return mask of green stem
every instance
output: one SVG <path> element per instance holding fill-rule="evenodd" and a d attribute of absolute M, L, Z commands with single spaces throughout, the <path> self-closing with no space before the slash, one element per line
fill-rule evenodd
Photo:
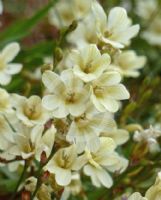
<path fill-rule="evenodd" d="M 6 164 L 18 161 L 22 161 L 24 159 L 18 156 L 16 158 L 9 160 L 4 159 L 6 158 L 1 158 L 0 156 L 0 163 L 5 163 Z"/>
<path fill-rule="evenodd" d="M 66 29 L 60 32 L 60 34 L 59 38 L 55 43 L 54 41 L 53 56 L 53 71 L 56 69 L 57 65 L 60 61 L 61 60 L 57 60 L 56 50 L 57 48 L 61 48 L 65 42 L 66 40 L 66 36 L 70 33 L 76 29 L 77 25 L 77 21 L 73 21 Z"/>
<path fill-rule="evenodd" d="M 4 115 L 3 116 L 4 118 L 13 132 L 17 132 L 16 131 L 12 125 L 9 121 L 7 117 Z"/>
<path fill-rule="evenodd" d="M 23 179 L 28 167 L 28 164 L 26 160 L 25 163 L 25 164 L 22 172 L 20 177 L 18 181 L 15 189 L 13 194 L 11 198 L 11 200 L 14 200 L 17 193 L 18 189 L 20 185 L 23 180 Z"/>
<path fill-rule="evenodd" d="M 47 160 L 44 164 L 41 163 L 37 172 L 36 179 L 37 177 L 37 183 L 34 191 L 31 197 L 31 200 L 33 200 L 37 193 L 42 184 L 41 177 L 43 169 L 43 168 L 50 160 L 53 156 L 55 152 L 54 145 L 49 156 Z"/>

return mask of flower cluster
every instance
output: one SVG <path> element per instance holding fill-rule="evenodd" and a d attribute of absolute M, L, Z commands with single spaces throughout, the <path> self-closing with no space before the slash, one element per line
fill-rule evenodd
<path fill-rule="evenodd" d="M 129 162 L 122 154 L 119 150 L 121 145 L 125 144 L 129 139 L 129 132 L 123 127 L 119 127 L 116 122 L 115 113 L 119 111 L 123 105 L 123 101 L 129 99 L 130 95 L 122 80 L 125 77 L 130 77 L 137 78 L 140 74 L 140 69 L 143 68 L 146 62 L 146 57 L 139 55 L 133 50 L 127 49 L 131 41 L 139 32 L 139 24 L 133 25 L 124 8 L 120 7 L 114 7 L 109 12 L 108 17 L 100 4 L 94 0 L 72 0 L 69 2 L 65 0 L 61 0 L 49 11 L 49 22 L 53 25 L 60 29 L 66 29 L 67 34 L 65 36 L 68 44 L 68 48 L 57 47 L 54 51 L 54 62 L 49 66 L 43 65 L 41 77 L 43 88 L 42 96 L 32 95 L 28 97 L 18 94 L 12 93 L 8 93 L 6 89 L 0 87 L 0 162 L 2 166 L 7 166 L 10 170 L 19 172 L 23 168 L 27 178 L 22 184 L 17 186 L 17 190 L 23 190 L 22 195 L 30 195 L 31 199 L 46 200 L 51 200 L 53 195 L 60 197 L 64 200 L 72 194 L 79 194 L 83 189 L 81 181 L 82 176 L 89 177 L 93 185 L 97 187 L 103 186 L 110 189 L 114 183 L 113 179 L 113 175 L 118 176 L 125 171 L 128 166 Z M 19 43 L 13 42 L 4 47 L 0 54 L 0 82 L 1 86 L 8 85 L 11 81 L 12 76 L 20 72 L 22 68 L 22 64 L 16 63 L 11 63 L 20 50 Z M 160 131 L 155 131 L 152 127 L 147 130 L 135 131 L 134 140 L 138 142 L 146 141 L 149 145 L 156 142 L 156 138 L 160 137 Z M 128 200 L 143 199 L 154 200 L 154 197 L 156 189 L 160 183 L 160 178 L 158 178 L 155 185 L 148 190 L 144 198 L 138 192 L 132 195 Z M 145 10 L 142 15 L 147 21 L 147 13 Z M 78 24 L 73 28 L 74 23 Z M 139 9 L 137 13 L 142 13 Z"/>

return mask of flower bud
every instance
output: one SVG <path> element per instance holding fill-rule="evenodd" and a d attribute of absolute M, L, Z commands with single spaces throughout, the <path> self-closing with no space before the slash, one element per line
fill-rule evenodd
<path fill-rule="evenodd" d="M 70 25 L 68 29 L 68 33 L 69 33 L 75 30 L 76 29 L 78 24 L 76 20 L 74 20 L 71 25 Z"/>
<path fill-rule="evenodd" d="M 45 64 L 41 66 L 41 72 L 43 73 L 47 70 L 51 70 L 52 72 L 53 66 L 52 64 Z"/>
<path fill-rule="evenodd" d="M 41 179 L 41 180 L 43 183 L 47 181 L 50 175 L 50 172 L 49 171 L 45 171 L 42 176 Z"/>
<path fill-rule="evenodd" d="M 54 52 L 54 57 L 55 61 L 53 62 L 59 63 L 63 58 L 63 53 L 61 49 L 62 48 L 57 47 Z"/>
<path fill-rule="evenodd" d="M 40 159 L 42 164 L 45 164 L 47 161 L 47 156 L 45 151 L 44 150 L 41 154 L 41 159 Z"/>
<path fill-rule="evenodd" d="M 21 200 L 30 200 L 31 198 L 30 197 L 30 193 L 31 192 L 27 191 L 24 190 L 21 195 Z"/>

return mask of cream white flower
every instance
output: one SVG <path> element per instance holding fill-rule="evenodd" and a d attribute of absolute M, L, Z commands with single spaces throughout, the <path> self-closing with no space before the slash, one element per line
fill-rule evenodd
<path fill-rule="evenodd" d="M 45 169 L 49 171 L 50 172 L 55 174 L 56 183 L 62 186 L 66 186 L 66 185 L 70 184 L 70 183 L 72 179 L 72 170 L 78 170 L 85 164 L 86 160 L 83 156 L 78 157 L 75 145 L 71 145 L 71 146 L 64 148 L 59 149 L 45 167 Z"/>
<path fill-rule="evenodd" d="M 47 158 L 48 158 L 50 154 L 54 144 L 55 140 L 56 130 L 54 126 L 55 125 L 50 125 L 52 126 L 43 133 L 42 134 L 40 139 L 38 141 L 37 137 L 38 137 L 35 131 L 35 142 L 36 140 L 35 147 L 35 156 L 38 161 L 40 161 L 41 155 L 43 151 L 46 153 Z M 34 137 L 33 135 L 33 139 L 34 141 Z"/>
<path fill-rule="evenodd" d="M 82 114 L 84 112 L 85 108 L 89 95 L 89 91 L 88 89 L 84 87 L 84 84 L 82 80 L 81 80 L 73 74 L 73 71 L 69 69 L 70 70 L 64 70 L 59 77 L 56 73 L 49 71 L 47 71 L 43 74 L 42 79 L 45 86 L 46 86 L 50 93 L 49 95 L 44 96 L 42 101 L 44 106 L 47 110 L 53 111 L 53 115 L 56 117 L 61 118 L 65 117 L 69 114 L 73 115 L 74 116 L 78 116 Z"/>
<path fill-rule="evenodd" d="M 161 135 L 161 130 L 156 128 L 151 125 L 148 129 L 143 130 L 139 131 L 135 131 L 134 137 L 133 137 L 135 141 L 140 142 L 146 142 L 148 145 L 150 152 L 156 152 L 160 150 L 159 143 L 158 145 L 157 138 L 159 138 Z"/>
<path fill-rule="evenodd" d="M 137 56 L 137 55 L 134 51 L 130 50 L 126 50 L 128 51 L 124 51 L 118 55 L 115 56 L 114 61 L 111 65 L 111 69 L 118 71 L 122 76 L 129 77 L 138 77 L 140 73 L 139 72 L 138 70 L 144 67 L 146 61 L 146 57 L 144 56 Z"/>
<path fill-rule="evenodd" d="M 15 130 L 13 125 L 17 124 L 17 119 L 14 112 L 7 112 L 5 113 L 1 113 L 0 116 L 0 149 L 2 152 L 1 154 L 0 152 L 0 157 L 5 158 L 7 160 L 13 159 L 15 156 L 10 154 L 9 151 L 10 147 L 11 149 L 15 141 L 14 138 Z"/>
<path fill-rule="evenodd" d="M 152 16 L 156 13 L 154 12 L 157 12 L 158 6 L 157 0 L 138 0 L 136 6 L 137 6 L 136 8 L 136 12 L 139 16 L 145 20 L 150 20 Z"/>
<path fill-rule="evenodd" d="M 113 119 L 106 113 L 100 113 L 97 111 L 96 110 L 93 105 L 89 104 L 84 114 L 74 119 L 70 126 L 69 130 L 67 134 L 67 140 L 76 144 L 78 152 L 82 152 L 86 147 L 91 151 L 94 152 L 98 149 L 100 145 L 100 141 L 99 136 L 101 132 L 108 131 L 112 130 L 115 126 L 115 123 Z"/>
<path fill-rule="evenodd" d="M 15 158 L 15 156 L 10 154 L 9 151 L 10 148 L 12 148 L 14 141 L 14 131 L 12 126 L 11 128 L 12 121 L 13 123 L 12 118 L 12 114 L 14 113 L 10 112 L 8 113 L 4 113 L 2 114 L 1 112 L 0 117 L 0 158 L 2 158 L 6 160 L 11 160 Z M 0 163 L 0 166 L 6 166 L 6 164 Z M 10 170 L 10 166 L 8 164 L 8 166 Z"/>
<path fill-rule="evenodd" d="M 120 7 L 116 7 L 110 10 L 110 12 L 108 18 L 107 18 L 105 13 L 103 9 L 99 3 L 95 1 L 92 4 L 92 10 L 90 14 L 82 21 L 78 27 L 69 37 L 69 41 L 75 43 L 76 41 L 77 46 L 88 43 L 94 43 L 98 45 L 102 45 L 102 43 L 110 45 L 115 48 L 123 48 L 130 43 L 130 40 L 138 33 L 139 29 L 139 25 L 130 25 L 132 24 L 130 19 L 128 18 L 127 13 L 125 9 Z"/>
<path fill-rule="evenodd" d="M 11 103 L 10 96 L 6 90 L 1 88 L 0 89 L 0 112 L 3 112 L 12 111 L 11 107 L 12 109 Z"/>
<path fill-rule="evenodd" d="M 54 126 L 53 126 L 44 132 L 44 126 L 38 125 L 32 128 L 27 127 L 21 124 L 18 124 L 16 128 L 16 133 L 14 133 L 14 141 L 12 146 L 8 151 L 11 155 L 20 156 L 22 156 L 22 158 L 26 159 L 33 156 L 39 161 L 40 161 L 40 157 L 42 152 L 44 151 L 45 152 L 47 157 L 49 156 L 53 146 L 55 137 L 56 130 Z"/>
<path fill-rule="evenodd" d="M 13 103 L 12 101 L 13 106 L 16 110 L 16 114 L 19 120 L 21 120 L 25 125 L 29 126 L 33 126 L 37 124 L 45 124 L 45 123 L 50 117 L 50 113 L 43 107 L 41 99 L 39 96 L 34 95 L 28 98 L 15 94 L 13 94 L 12 97 L 11 96 Z"/>
<path fill-rule="evenodd" d="M 3 4 L 1 0 L 0 1 L 0 14 L 2 14 L 3 10 Z"/>
<path fill-rule="evenodd" d="M 131 25 L 131 20 L 128 18 L 127 13 L 125 9 L 120 7 L 116 7 L 112 9 L 111 9 L 109 14 L 107 22 L 107 26 L 104 30 L 103 37 L 101 39 L 105 42 L 112 45 L 113 47 L 118 48 L 122 48 L 127 45 L 129 44 L 131 38 L 132 39 L 138 33 L 139 29 L 139 25 Z"/>
<path fill-rule="evenodd" d="M 117 145 L 121 145 L 125 143 L 129 140 L 129 135 L 128 131 L 124 130 L 126 129 L 121 129 L 117 128 L 117 127 L 116 123 L 115 125 L 111 130 L 105 129 L 101 134 L 101 136 L 105 137 L 109 137 L 113 139 L 116 144 Z"/>
<path fill-rule="evenodd" d="M 105 72 L 105 73 L 101 75 L 98 79 L 92 82 L 91 90 L 92 94 L 91 96 L 91 100 L 97 109 L 101 112 L 107 111 L 112 112 L 116 112 L 119 108 L 119 100 L 124 100 L 129 98 L 129 94 L 127 90 L 124 85 L 120 84 L 121 78 L 120 74 L 117 72 Z"/>
<path fill-rule="evenodd" d="M 142 37 L 149 43 L 152 45 L 161 46 L 161 15 L 159 11 L 160 8 L 158 7 L 161 5 L 159 5 L 157 0 L 139 0 L 137 3 L 137 14 L 145 20 L 144 22 L 147 27 L 146 30 L 142 33 Z"/>
<path fill-rule="evenodd" d="M 128 200 L 160 200 L 161 194 L 161 172 L 159 172 L 154 185 L 151 186 L 147 191 L 145 195 L 145 197 L 142 197 L 140 193 L 136 192 L 129 197 Z"/>
<path fill-rule="evenodd" d="M 22 68 L 22 64 L 16 63 L 11 63 L 11 62 L 16 56 L 20 50 L 20 47 L 18 43 L 14 42 L 9 44 L 0 52 L 0 84 L 2 85 L 6 85 L 10 83 L 12 75 L 16 74 L 20 72 Z"/>
<path fill-rule="evenodd" d="M 90 14 L 81 21 L 79 22 L 77 27 L 75 31 L 74 31 L 70 34 L 69 34 L 67 38 L 69 42 L 76 45 L 77 47 L 82 48 L 86 46 L 86 45 L 93 44 L 97 44 L 99 43 L 99 39 L 97 35 L 97 29 L 96 22 L 95 18 L 91 12 Z"/>
<path fill-rule="evenodd" d="M 88 158 L 88 164 L 84 166 L 84 173 L 89 176 L 91 177 L 92 182 L 96 187 L 100 187 L 102 185 L 108 188 L 112 187 L 113 181 L 111 177 L 108 172 L 108 171 L 112 172 L 117 171 L 123 172 L 126 168 L 128 164 L 128 161 L 124 158 L 120 157 L 114 150 L 115 150 L 116 146 L 114 142 L 111 138 L 106 137 L 101 137 L 100 139 L 101 143 L 100 147 L 96 152 L 92 153 L 89 152 L 91 151 L 86 150 L 86 154 Z"/>
<path fill-rule="evenodd" d="M 51 200 L 51 191 L 50 187 L 49 187 L 43 183 L 42 182 L 41 186 L 37 192 L 37 193 L 33 200 Z M 34 192 L 35 188 L 36 188 L 37 180 L 35 177 L 31 177 L 27 179 L 26 179 L 25 183 L 25 187 L 24 185 L 26 191 L 33 192 Z"/>
<path fill-rule="evenodd" d="M 13 131 L 9 125 L 5 117 L 5 115 L 0 114 L 0 150 L 6 150 L 10 147 L 14 140 L 13 139 Z"/>
<path fill-rule="evenodd" d="M 142 33 L 142 36 L 145 40 L 152 45 L 161 46 L 161 15 L 157 15 L 159 16 L 156 16 L 152 22 L 150 24 L 147 29 L 147 30 Z"/>
<path fill-rule="evenodd" d="M 70 184 L 64 188 L 64 190 L 61 196 L 60 200 L 66 200 L 70 197 L 71 193 L 73 195 L 77 195 L 81 192 L 82 186 L 80 179 L 80 174 L 76 173 L 72 175 L 72 179 Z"/>
<path fill-rule="evenodd" d="M 159 200 L 161 196 L 161 172 L 159 172 L 156 180 L 155 184 L 150 187 L 147 191 L 145 195 L 145 196 L 147 199 L 148 200 Z"/>
<path fill-rule="evenodd" d="M 79 50 L 76 50 L 72 52 L 71 56 L 74 74 L 84 81 L 87 82 L 97 79 L 105 70 L 107 70 L 110 63 L 110 56 L 107 54 L 103 54 L 102 56 L 96 45 L 92 44 L 90 45 L 85 47 Z"/>
<path fill-rule="evenodd" d="M 129 200 L 150 200 L 144 197 L 142 197 L 142 195 L 140 193 L 136 192 L 132 194 L 128 199 Z"/>
<path fill-rule="evenodd" d="M 72 0 L 68 1 L 64 0 L 61 0 L 50 10 L 49 15 L 49 22 L 53 25 L 57 26 L 59 28 L 66 27 L 64 26 L 69 26 L 73 21 L 74 20 L 78 20 L 85 16 L 89 11 L 91 7 L 92 0 Z"/>

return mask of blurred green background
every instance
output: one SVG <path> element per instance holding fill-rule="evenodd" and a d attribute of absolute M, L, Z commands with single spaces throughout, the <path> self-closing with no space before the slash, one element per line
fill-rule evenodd
<path fill-rule="evenodd" d="M 4 0 L 4 13 L 0 17 L 0 47 L 1 49 L 8 43 L 12 41 L 16 41 L 20 42 L 21 48 L 20 54 L 16 57 L 16 61 L 24 65 L 22 72 L 14 77 L 11 83 L 5 88 L 10 92 L 16 92 L 28 96 L 32 94 L 37 94 L 41 95 L 41 82 L 33 80 L 32 78 L 28 76 L 28 72 L 32 72 L 37 68 L 42 66 L 44 62 L 44 57 L 53 56 L 53 51 L 55 43 L 59 36 L 59 31 L 56 27 L 49 25 L 47 16 L 49 9 L 53 6 L 56 1 L 42 0 Z M 124 80 L 125 85 L 129 89 L 131 96 L 130 101 L 125 104 L 121 112 L 118 113 L 116 117 L 117 121 L 120 126 L 130 123 L 140 123 L 144 128 L 148 127 L 150 123 L 157 122 L 161 123 L 161 47 L 151 46 L 148 42 L 141 38 L 140 35 L 133 39 L 130 48 L 136 51 L 140 55 L 145 55 L 147 58 L 147 63 L 142 72 L 140 77 L 136 79 L 129 78 Z M 161 154 L 153 156 L 148 154 L 144 155 L 139 155 L 144 157 L 144 158 L 138 167 L 137 164 L 129 173 L 128 179 L 124 175 L 114 178 L 115 182 L 114 187 L 110 190 L 103 188 L 95 190 L 88 179 L 85 178 L 84 191 L 88 198 L 92 200 L 98 199 L 100 200 L 113 198 L 128 189 L 144 192 L 155 179 L 155 171 L 160 165 Z M 128 15 L 132 18 L 133 22 L 141 25 L 141 33 L 145 27 L 141 20 L 136 14 L 136 0 L 130 0 L 123 1 L 117 0 L 99 0 L 108 15 L 109 9 L 115 6 L 125 6 L 128 10 Z M 18 177 L 4 168 L 0 168 L 0 200 L 8 199 L 7 193 L 12 192 L 13 189 Z M 135 153 L 140 153 L 140 149 L 136 149 L 134 144 L 131 139 L 128 144 L 125 144 L 123 148 L 118 150 L 121 152 L 130 160 Z M 159 4 L 161 10 L 161 0 L 157 0 Z M 152 164 L 147 162 L 153 160 Z M 79 199 L 78 197 L 74 198 L 71 199 Z M 80 197 L 81 200 L 84 197 Z"/>

